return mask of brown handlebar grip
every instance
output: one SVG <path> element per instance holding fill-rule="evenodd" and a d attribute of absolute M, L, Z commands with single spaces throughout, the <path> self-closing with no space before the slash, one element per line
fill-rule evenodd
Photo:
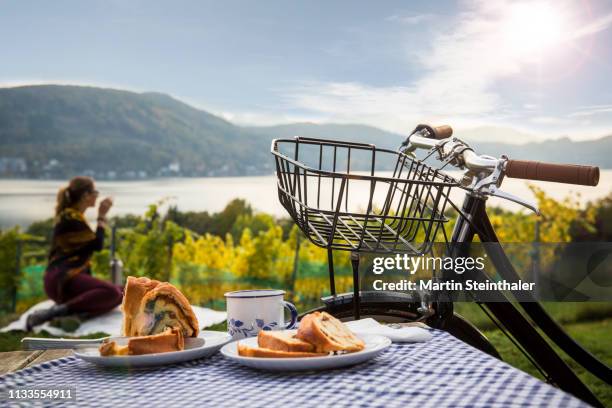
<path fill-rule="evenodd" d="M 453 129 L 448 125 L 441 125 L 443 126 L 434 127 L 433 130 L 433 134 L 435 139 L 445 139 L 451 137 L 453 133 Z"/>
<path fill-rule="evenodd" d="M 425 124 L 420 124 L 414 129 L 413 133 L 421 131 L 425 129 L 429 135 L 429 137 L 440 140 L 441 139 L 445 139 L 453 135 L 453 131 L 450 126 L 446 125 L 435 127 Z"/>
<path fill-rule="evenodd" d="M 567 164 L 556 164 L 533 161 L 508 160 L 506 164 L 506 175 L 509 177 L 522 179 L 555 182 L 572 184 L 590 186 L 597 186 L 599 179 L 599 167 Z"/>

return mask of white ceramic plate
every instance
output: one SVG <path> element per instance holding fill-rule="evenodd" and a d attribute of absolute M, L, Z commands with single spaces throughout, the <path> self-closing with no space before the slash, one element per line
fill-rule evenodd
<path fill-rule="evenodd" d="M 129 356 L 100 356 L 98 348 L 79 348 L 74 350 L 75 356 L 92 363 L 103 366 L 110 367 L 135 368 L 157 366 L 178 363 L 206 357 L 213 354 L 217 351 L 224 345 L 231 340 L 231 336 L 225 332 L 213 331 L 201 331 L 198 338 L 185 338 L 185 349 L 181 351 Z M 120 338 L 116 340 L 118 344 L 127 344 L 127 338 Z"/>
<path fill-rule="evenodd" d="M 366 346 L 364 350 L 358 352 L 336 355 L 317 357 L 289 358 L 272 358 L 246 357 L 238 355 L 237 346 L 238 342 L 251 347 L 257 347 L 257 338 L 255 337 L 240 340 L 229 343 L 221 348 L 221 353 L 224 357 L 246 366 L 259 369 L 279 371 L 291 371 L 322 370 L 343 367 L 353 365 L 367 361 L 375 357 L 391 345 L 391 340 L 386 337 L 379 335 L 361 335 L 360 338 L 365 342 Z"/>

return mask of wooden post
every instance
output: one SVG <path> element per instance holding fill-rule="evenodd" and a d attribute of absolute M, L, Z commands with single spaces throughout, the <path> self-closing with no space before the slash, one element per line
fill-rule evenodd
<path fill-rule="evenodd" d="M 329 246 L 327 249 L 328 261 L 328 266 L 330 285 L 330 290 L 331 296 L 336 296 L 335 279 L 335 275 L 333 261 L 333 254 L 332 250 Z"/>
<path fill-rule="evenodd" d="M 166 269 L 166 282 L 170 282 L 173 254 L 173 247 L 174 241 L 172 236 L 170 236 L 168 242 L 167 258 Z"/>
<path fill-rule="evenodd" d="M 293 269 L 290 280 L 290 288 L 292 299 L 295 303 L 295 282 L 297 278 L 298 269 L 299 263 L 299 255 L 301 236 L 301 232 L 298 228 L 296 231 L 296 244 L 294 258 Z"/>
<path fill-rule="evenodd" d="M 113 225 L 111 231 L 110 253 L 111 259 L 110 263 L 111 269 L 111 281 L 116 285 L 123 285 L 123 265 L 121 261 L 117 256 L 117 249 L 118 245 L 117 240 L 117 229 L 116 225 Z"/>
<path fill-rule="evenodd" d="M 15 278 L 11 290 L 11 310 L 14 314 L 15 310 L 16 312 L 17 294 L 21 273 L 21 266 L 22 246 L 22 242 L 18 237 L 16 240 L 16 263 Z"/>
<path fill-rule="evenodd" d="M 111 233 L 110 252 L 111 260 L 115 259 L 116 247 L 116 231 L 117 229 L 115 223 L 111 228 Z"/>
<path fill-rule="evenodd" d="M 355 321 L 360 319 L 360 292 L 359 271 L 359 267 L 360 257 L 358 252 L 352 250 L 350 257 L 351 262 L 353 271 L 353 294 L 354 316 Z"/>

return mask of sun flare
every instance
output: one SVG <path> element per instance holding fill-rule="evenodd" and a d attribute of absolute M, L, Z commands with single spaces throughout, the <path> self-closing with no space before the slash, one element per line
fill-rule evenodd
<path fill-rule="evenodd" d="M 559 11 L 547 4 L 543 3 L 525 3 L 513 5 L 505 21 L 502 25 L 502 32 L 506 45 L 512 53 L 517 56 L 532 57 L 539 56 L 543 53 L 553 48 L 561 42 L 564 30 L 564 20 L 562 15 Z"/>

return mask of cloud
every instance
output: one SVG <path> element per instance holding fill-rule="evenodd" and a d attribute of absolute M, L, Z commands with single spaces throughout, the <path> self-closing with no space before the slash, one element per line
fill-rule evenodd
<path fill-rule="evenodd" d="M 291 105 L 309 112 L 314 112 L 323 120 L 338 122 L 355 122 L 368 124 L 397 132 L 406 132 L 412 129 L 416 123 L 421 121 L 436 122 L 443 120 L 452 120 L 453 124 L 466 125 L 476 125 L 480 123 L 469 120 L 473 115 L 494 109 L 496 103 L 492 94 L 473 95 L 468 92 L 443 95 L 445 89 L 437 84 L 428 84 L 411 86 L 377 87 L 356 83 L 329 83 L 310 81 L 292 87 L 285 96 Z"/>
<path fill-rule="evenodd" d="M 210 109 L 206 108 L 204 109 L 235 124 L 243 126 L 268 126 L 301 122 L 320 123 L 324 122 L 323 118 L 312 115 L 278 114 L 280 113 L 272 111 L 267 112 L 257 111 L 229 111 Z"/>
<path fill-rule="evenodd" d="M 435 14 L 425 13 L 423 14 L 397 15 L 391 15 L 384 20 L 388 21 L 399 22 L 405 24 L 412 25 L 416 25 L 428 21 L 432 20 L 435 16 Z"/>
<path fill-rule="evenodd" d="M 612 105 L 595 105 L 587 107 L 583 107 L 567 116 L 572 117 L 587 117 L 591 116 L 604 114 L 608 114 L 612 113 Z"/>
<path fill-rule="evenodd" d="M 565 118 L 563 118 L 552 116 L 536 116 L 538 117 L 534 117 L 530 118 L 530 122 L 535 123 L 533 124 L 548 125 L 567 125 L 573 122 Z"/>
<path fill-rule="evenodd" d="M 569 28 L 565 35 L 552 26 L 550 38 L 543 38 L 542 49 L 531 47 L 523 32 L 522 19 L 533 11 L 530 4 L 507 1 L 490 2 L 483 0 L 474 0 L 454 18 L 447 21 L 446 30 L 442 27 L 432 39 L 430 48 L 407 63 L 416 64 L 423 74 L 409 82 L 395 86 L 378 86 L 357 82 L 334 82 L 312 81 L 299 83 L 288 89 L 285 95 L 291 105 L 334 121 L 356 121 L 400 132 L 409 131 L 416 122 L 445 120 L 461 127 L 477 126 L 519 119 L 538 125 L 565 125 L 576 122 L 565 117 L 541 116 L 526 119 L 526 111 L 541 110 L 539 104 L 510 102 L 496 86 L 506 79 L 516 77 L 527 67 L 540 62 L 544 50 L 569 39 L 596 33 L 612 25 L 612 15 L 602 17 L 576 30 Z M 551 11 L 558 14 L 551 17 L 551 25 L 556 24 L 555 17 L 561 22 L 571 23 L 567 16 L 572 13 L 567 3 L 548 3 L 544 1 L 538 4 L 540 13 L 545 16 Z M 407 16 L 393 15 L 386 19 L 414 24 L 424 21 L 430 15 L 421 14 Z M 539 21 L 537 11 L 532 17 L 532 29 L 538 30 Z M 575 115 L 587 115 L 586 111 Z"/>
<path fill-rule="evenodd" d="M 570 35 L 571 38 L 578 38 L 598 33 L 598 32 L 606 30 L 612 26 L 612 13 L 610 13 L 597 19 L 594 21 L 572 32 Z"/>
<path fill-rule="evenodd" d="M 480 125 L 485 115 L 497 116 L 505 110 L 502 98 L 491 89 L 497 80 L 519 72 L 520 65 L 500 44 L 498 9 L 492 10 L 484 3 L 473 3 L 469 9 L 459 14 L 454 21 L 449 21 L 447 26 L 452 28 L 434 37 L 431 48 L 413 63 L 418 64 L 424 74 L 413 82 L 399 86 L 380 87 L 354 82 L 349 83 L 335 82 L 329 83 L 312 81 L 300 84 L 289 90 L 288 97 L 298 108 L 345 120 L 356 120 L 397 131 L 407 131 L 418 121 L 444 118 L 463 125 Z"/>

